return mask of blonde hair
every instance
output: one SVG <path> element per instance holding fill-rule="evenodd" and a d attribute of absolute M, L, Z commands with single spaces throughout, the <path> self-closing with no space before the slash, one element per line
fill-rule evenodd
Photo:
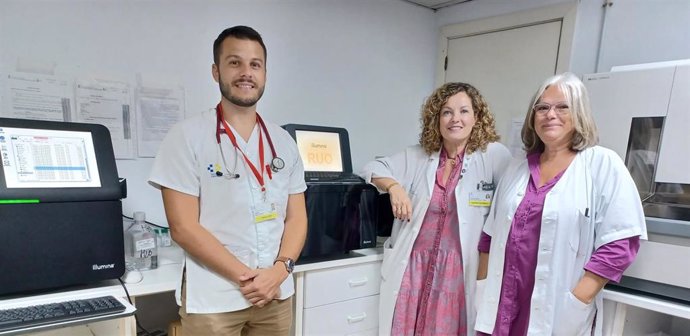
<path fill-rule="evenodd" d="M 544 150 L 544 143 L 538 136 L 535 130 L 534 125 L 535 113 L 533 109 L 534 105 L 538 103 L 547 89 L 552 86 L 557 86 L 566 98 L 569 106 L 574 128 L 574 133 L 570 142 L 570 150 L 579 151 L 594 146 L 598 143 L 598 134 L 596 125 L 593 119 L 588 93 L 586 88 L 581 80 L 572 73 L 568 72 L 553 76 L 544 81 L 532 99 L 527 112 L 521 133 L 522 140 L 526 153 L 541 152 Z"/>
<path fill-rule="evenodd" d="M 428 155 L 440 150 L 442 145 L 443 140 L 440 131 L 440 111 L 447 102 L 449 98 L 460 92 L 466 93 L 471 100 L 476 122 L 473 127 L 465 150 L 468 155 L 479 149 L 485 151 L 487 147 L 488 143 L 497 141 L 500 139 L 495 130 L 495 120 L 488 107 L 487 103 L 477 89 L 471 85 L 466 83 L 453 82 L 447 83 L 435 90 L 427 99 L 422 109 L 421 115 L 422 130 L 418 141 Z"/>

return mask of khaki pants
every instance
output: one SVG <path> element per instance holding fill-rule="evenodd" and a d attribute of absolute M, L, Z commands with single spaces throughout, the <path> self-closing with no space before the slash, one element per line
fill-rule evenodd
<path fill-rule="evenodd" d="M 208 335 L 239 336 L 289 335 L 291 325 L 293 317 L 292 308 L 292 297 L 284 300 L 274 300 L 261 308 L 253 306 L 242 310 L 224 313 L 196 314 L 186 312 L 186 283 L 183 279 L 181 298 L 181 306 L 179 312 L 181 318 L 182 336 L 204 336 Z"/>

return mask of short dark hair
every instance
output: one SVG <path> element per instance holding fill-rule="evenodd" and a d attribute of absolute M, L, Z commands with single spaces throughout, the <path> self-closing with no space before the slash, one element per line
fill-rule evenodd
<path fill-rule="evenodd" d="M 243 40 L 248 40 L 255 41 L 259 43 L 263 49 L 264 53 L 264 61 L 266 61 L 267 56 L 267 52 L 266 47 L 263 41 L 261 35 L 257 31 L 250 27 L 246 26 L 235 26 L 226 29 L 220 33 L 214 42 L 213 47 L 214 63 L 217 64 L 219 63 L 220 53 L 220 49 L 221 45 L 226 38 L 231 37 Z"/>

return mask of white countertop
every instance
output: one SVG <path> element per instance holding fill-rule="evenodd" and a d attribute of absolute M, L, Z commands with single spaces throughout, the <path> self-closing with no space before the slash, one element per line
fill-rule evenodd
<path fill-rule="evenodd" d="M 125 283 L 127 290 L 132 297 L 154 294 L 169 291 L 174 291 L 177 284 L 177 279 L 181 274 L 183 251 L 174 244 L 172 247 L 159 248 L 158 269 L 141 271 L 142 280 L 136 283 Z M 84 298 L 111 295 L 118 297 L 125 297 L 125 292 L 118 280 L 108 280 L 87 285 L 72 287 L 68 290 L 59 290 L 47 293 L 17 296 L 7 296 L 0 299 L 0 309 L 4 309 Z M 382 260 L 381 250 L 373 248 L 353 251 L 341 259 L 296 265 L 294 273 L 298 273 L 307 271 Z"/>
<path fill-rule="evenodd" d="M 127 290 L 132 297 L 140 296 L 170 291 L 174 291 L 177 284 L 177 278 L 181 273 L 181 269 L 183 253 L 179 247 L 174 246 L 159 249 L 159 267 L 154 270 L 141 271 L 143 278 L 139 283 L 126 283 Z M 110 295 L 121 297 L 125 297 L 125 292 L 117 280 L 110 280 L 89 285 L 76 287 L 71 289 L 36 295 L 6 297 L 0 300 L 0 309 L 2 309 L 83 298 Z M 605 289 L 604 294 L 605 299 L 688 319 L 690 319 L 690 306 L 649 297 L 631 294 Z M 307 271 L 380 261 L 383 257 L 381 248 L 370 248 L 352 251 L 341 258 L 296 265 L 294 273 L 302 273 Z"/>
<path fill-rule="evenodd" d="M 647 310 L 653 311 L 672 316 L 680 317 L 686 319 L 690 319 L 690 304 L 684 304 L 660 299 L 642 295 L 637 295 L 608 289 L 604 289 L 604 299 L 641 308 Z"/>
<path fill-rule="evenodd" d="M 299 273 L 313 270 L 330 268 L 356 264 L 360 264 L 370 262 L 379 261 L 383 259 L 383 252 L 382 248 L 368 248 L 366 249 L 354 250 L 345 255 L 341 258 L 336 258 L 332 260 L 327 260 L 302 264 L 298 260 L 298 265 L 295 266 L 294 273 Z"/>

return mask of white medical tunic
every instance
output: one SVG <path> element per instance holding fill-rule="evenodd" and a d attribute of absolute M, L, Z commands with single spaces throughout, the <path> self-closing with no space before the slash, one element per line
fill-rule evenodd
<path fill-rule="evenodd" d="M 407 192 L 412 204 L 412 216 L 410 222 L 394 221 L 391 236 L 384 244 L 384 256 L 381 271 L 381 284 L 379 300 L 379 335 L 390 335 L 395 306 L 398 294 L 411 252 L 431 200 L 436 173 L 439 163 L 439 151 L 428 155 L 421 146 L 416 145 L 388 158 L 378 159 L 367 164 L 360 174 L 369 184 L 372 178 L 388 177 L 398 181 Z M 490 143 L 485 151 L 478 150 L 471 154 L 464 154 L 460 180 L 455 188 L 462 253 L 468 327 L 472 326 L 475 319 L 474 300 L 476 277 L 478 265 L 478 244 L 483 225 L 489 210 L 489 206 L 474 206 L 469 204 L 472 197 L 484 197 L 493 195 L 493 187 L 487 188 L 492 190 L 482 191 L 482 184 L 495 186 L 512 157 L 506 147 L 499 143 Z"/>
<path fill-rule="evenodd" d="M 599 293 L 592 304 L 584 304 L 572 295 L 572 291 L 584 274 L 584 266 L 589 260 L 593 252 L 602 245 L 618 240 L 635 236 L 646 239 L 646 227 L 644 215 L 637 189 L 620 157 L 614 151 L 597 146 L 579 152 L 553 188 L 547 193 L 544 204 L 538 250 L 534 289 L 530 303 L 530 318 L 527 335 L 590 335 L 592 323 L 597 316 L 595 335 L 602 335 L 603 293 Z M 486 286 L 478 313 L 475 329 L 487 333 L 493 332 L 499 303 L 504 266 L 506 245 L 514 215 L 525 194 L 530 175 L 527 159 L 515 162 L 508 168 L 497 188 L 495 200 L 483 230 L 492 237 L 490 251 Z"/>
<path fill-rule="evenodd" d="M 251 269 L 271 267 L 278 255 L 284 229 L 288 195 L 305 192 L 304 169 L 295 142 L 285 130 L 266 121 L 267 128 L 278 156 L 284 160 L 285 168 L 273 174 L 271 180 L 264 171 L 267 201 L 275 203 L 278 217 L 274 219 L 255 223 L 252 208 L 261 194 L 259 183 L 240 153 L 234 148 L 227 135 L 221 132 L 221 147 L 216 140 L 216 117 L 215 108 L 178 123 L 168 133 L 161 145 L 148 182 L 156 188 L 166 187 L 199 198 L 200 224 L 211 233 L 240 261 Z M 252 306 L 241 293 L 237 284 L 221 276 L 205 266 L 186 252 L 182 268 L 186 268 L 186 312 L 191 313 L 214 313 L 240 310 Z M 260 127 L 257 123 L 247 143 L 232 129 L 238 145 L 258 169 L 259 164 L 258 147 L 258 132 Z M 282 300 L 294 294 L 293 278 L 290 274 L 280 286 Z M 263 134 L 265 163 L 270 164 L 272 155 L 266 134 Z M 176 301 L 180 305 L 181 276 L 176 291 Z M 227 178 L 234 173 L 240 174 L 238 179 Z M 220 152 L 221 148 L 226 159 L 224 164 Z"/>

